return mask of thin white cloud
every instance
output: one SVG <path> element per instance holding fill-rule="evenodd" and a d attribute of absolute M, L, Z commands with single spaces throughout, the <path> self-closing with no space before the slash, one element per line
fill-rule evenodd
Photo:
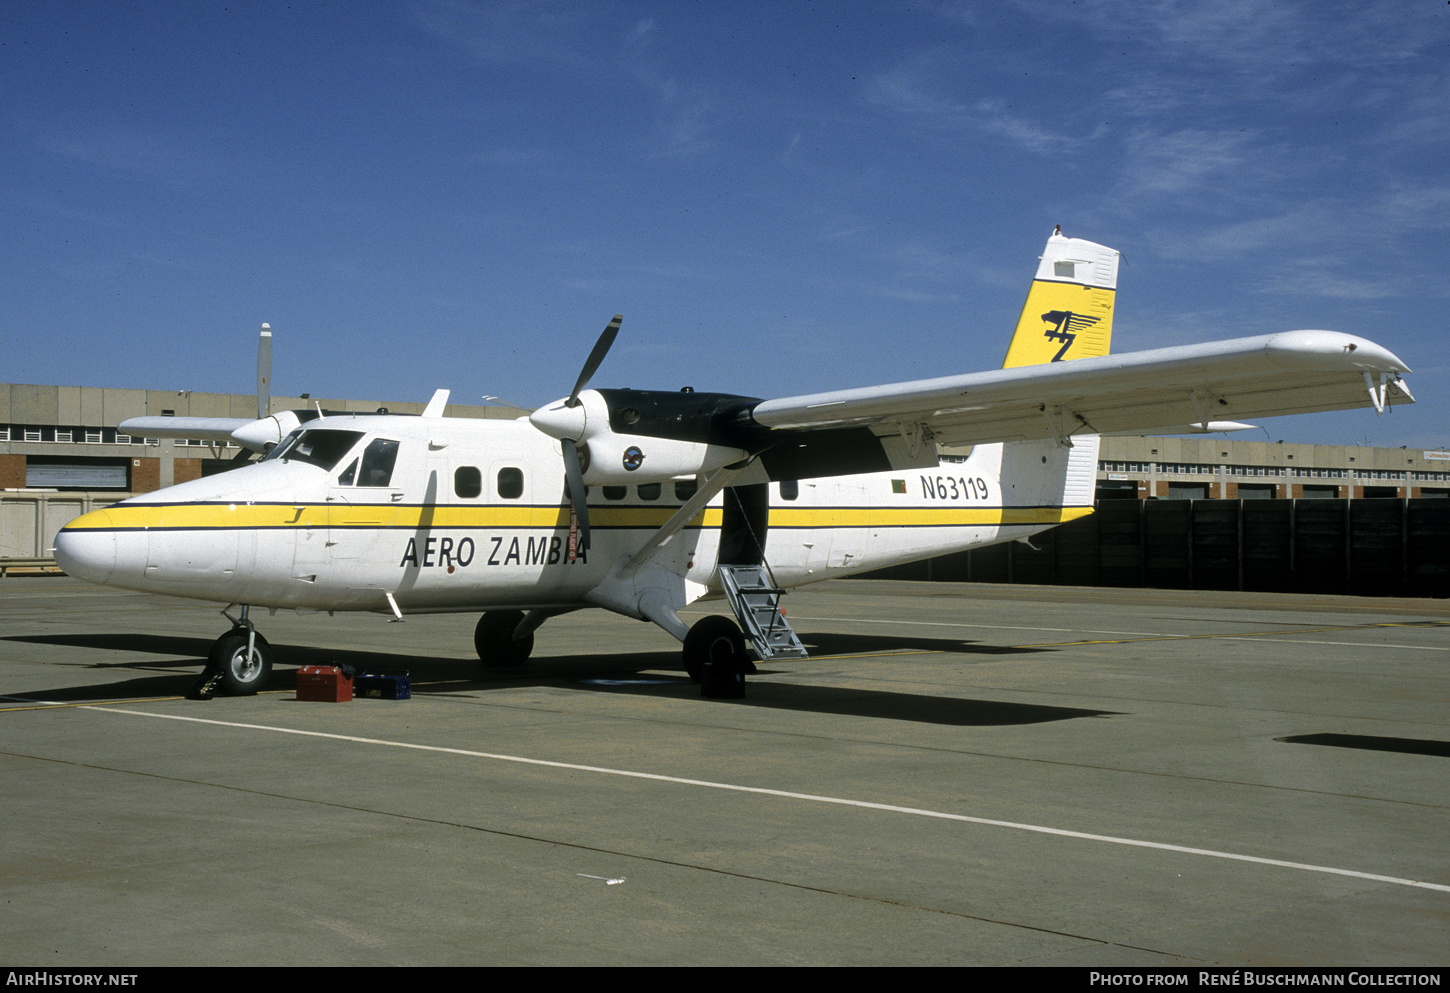
<path fill-rule="evenodd" d="M 1368 301 L 1402 297 L 1412 292 L 1420 293 L 1412 281 L 1402 277 L 1382 278 L 1359 277 L 1345 273 L 1343 260 L 1334 256 L 1283 261 L 1274 265 L 1271 270 L 1260 274 L 1254 287 L 1258 292 L 1296 297 L 1307 296 L 1349 301 Z M 1436 292 L 1433 288 L 1429 296 L 1450 296 L 1450 286 Z"/>
<path fill-rule="evenodd" d="M 1260 153 L 1253 146 L 1257 136 L 1242 132 L 1218 132 L 1191 128 L 1167 133 L 1137 131 L 1126 142 L 1125 180 L 1130 196 L 1149 194 L 1180 194 L 1212 187 L 1221 194 L 1225 185 L 1241 182 L 1243 172 Z"/>
<path fill-rule="evenodd" d="M 983 95 L 960 100 L 943 92 L 950 88 L 944 53 L 936 52 L 915 56 L 893 69 L 873 76 L 866 83 L 864 93 L 867 104 L 875 109 L 904 118 L 928 130 L 950 132 L 973 131 L 994 136 L 1035 154 L 1058 155 L 1079 152 L 1103 133 L 1099 125 L 1086 133 L 1071 133 L 1057 130 L 1014 110 L 1010 99 L 999 95 Z"/>
<path fill-rule="evenodd" d="M 595 16 L 588 6 L 564 3 L 497 0 L 487 3 L 468 3 L 461 0 L 432 0 L 409 8 L 413 23 L 422 31 L 442 43 L 465 51 L 477 58 L 492 62 L 533 65 L 543 68 L 580 68 L 588 65 L 586 54 L 580 47 Z"/>

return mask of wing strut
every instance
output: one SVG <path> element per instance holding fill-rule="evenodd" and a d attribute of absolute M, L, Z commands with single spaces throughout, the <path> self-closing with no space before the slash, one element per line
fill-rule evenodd
<path fill-rule="evenodd" d="M 703 509 L 708 502 L 734 480 L 747 466 L 738 465 L 721 468 L 707 478 L 692 497 L 663 525 L 656 531 L 624 566 L 622 573 L 638 568 L 653 554 L 656 549 L 680 530 Z"/>
<path fill-rule="evenodd" d="M 1070 436 L 1071 432 L 1066 429 L 1064 411 L 1059 407 L 1048 408 L 1045 403 L 1039 407 L 1047 423 L 1050 438 L 1051 436 L 1059 447 L 1066 448 L 1075 447 Z"/>

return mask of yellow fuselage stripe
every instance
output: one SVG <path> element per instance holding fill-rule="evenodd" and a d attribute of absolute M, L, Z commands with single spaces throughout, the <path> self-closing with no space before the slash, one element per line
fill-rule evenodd
<path fill-rule="evenodd" d="M 141 504 L 116 505 L 73 521 L 67 526 L 74 530 L 135 531 L 157 529 L 195 530 L 325 528 L 568 528 L 568 508 L 549 506 L 488 506 L 204 504 Z M 1091 514 L 1091 507 L 777 507 L 770 509 L 770 528 L 817 528 L 1019 526 L 1059 524 Z M 620 507 L 590 507 L 591 526 L 603 528 L 657 528 L 665 524 L 676 508 Z M 722 510 L 709 507 L 689 523 L 694 527 L 719 528 L 722 523 Z"/>

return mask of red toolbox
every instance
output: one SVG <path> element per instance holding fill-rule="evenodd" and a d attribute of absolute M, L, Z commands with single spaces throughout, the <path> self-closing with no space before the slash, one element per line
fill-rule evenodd
<path fill-rule="evenodd" d="M 351 671 L 338 666 L 318 665 L 303 666 L 297 673 L 296 692 L 298 701 L 333 702 L 350 702 L 353 698 L 353 683 Z"/>

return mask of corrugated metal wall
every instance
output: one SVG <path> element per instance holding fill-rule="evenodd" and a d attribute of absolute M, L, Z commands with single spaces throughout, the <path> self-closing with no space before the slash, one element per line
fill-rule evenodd
<path fill-rule="evenodd" d="M 70 493 L 7 492 L 0 495 L 0 559 L 50 557 L 55 536 L 64 525 L 81 514 L 114 502 L 114 496 Z"/>
<path fill-rule="evenodd" d="M 873 573 L 876 577 L 960 581 L 1353 594 L 1359 595 L 1450 597 L 1450 499 L 1431 499 L 1102 501 L 1093 515 L 1031 538 L 1033 548 L 1018 541 Z"/>

